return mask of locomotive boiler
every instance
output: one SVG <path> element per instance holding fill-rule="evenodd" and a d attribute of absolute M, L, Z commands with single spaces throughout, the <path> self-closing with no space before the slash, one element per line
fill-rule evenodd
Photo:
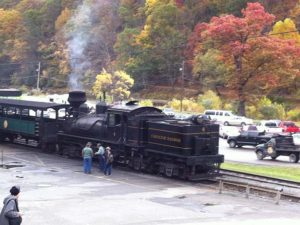
<path fill-rule="evenodd" d="M 219 167 L 224 160 L 224 156 L 218 153 L 218 143 L 219 125 L 214 123 L 204 116 L 194 116 L 186 120 L 178 120 L 165 115 L 160 109 L 153 107 L 141 107 L 134 101 L 129 102 L 125 105 L 115 105 L 109 106 L 102 102 L 96 104 L 96 112 L 90 114 L 84 104 L 86 98 L 84 92 L 74 91 L 69 96 L 70 107 L 62 129 L 57 133 L 57 142 L 60 153 L 72 156 L 80 156 L 81 150 L 88 141 L 95 147 L 98 142 L 105 146 L 110 146 L 114 154 L 115 162 L 123 163 L 136 170 L 162 174 L 171 177 L 178 177 L 191 180 L 205 179 L 218 173 Z"/>

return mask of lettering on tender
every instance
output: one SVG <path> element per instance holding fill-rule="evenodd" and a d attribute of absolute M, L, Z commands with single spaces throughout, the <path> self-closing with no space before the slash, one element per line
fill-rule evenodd
<path fill-rule="evenodd" d="M 181 139 L 173 137 L 165 136 L 161 135 L 157 135 L 153 134 L 152 133 L 151 138 L 155 139 L 168 141 L 177 143 L 181 143 Z"/>

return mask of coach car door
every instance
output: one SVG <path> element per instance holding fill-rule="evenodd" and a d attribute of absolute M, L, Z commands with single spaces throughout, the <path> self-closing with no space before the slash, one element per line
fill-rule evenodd
<path fill-rule="evenodd" d="M 120 114 L 113 113 L 109 113 L 108 116 L 108 122 L 107 127 L 108 131 L 107 136 L 108 140 L 115 142 L 121 142 L 122 138 L 122 115 Z"/>

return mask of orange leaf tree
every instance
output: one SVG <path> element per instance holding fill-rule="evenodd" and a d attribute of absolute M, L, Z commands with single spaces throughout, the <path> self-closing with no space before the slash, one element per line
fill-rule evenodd
<path fill-rule="evenodd" d="M 231 15 L 226 15 L 218 17 L 213 17 L 209 23 L 204 23 L 198 24 L 190 38 L 189 48 L 193 50 L 194 59 L 212 49 L 216 49 L 223 61 L 231 70 L 224 78 L 223 82 L 227 88 L 231 89 L 238 101 L 238 110 L 241 115 L 245 115 L 245 106 L 247 102 L 260 95 L 264 95 L 281 86 L 284 87 L 292 83 L 295 78 L 300 75 L 300 69 L 296 62 L 300 53 L 300 49 L 294 40 L 287 40 L 281 39 L 273 35 L 268 35 L 267 30 L 269 30 L 274 21 L 275 17 L 265 11 L 262 5 L 258 3 L 248 3 L 246 9 L 242 10 L 242 18 Z M 195 59 L 194 67 L 197 62 Z"/>

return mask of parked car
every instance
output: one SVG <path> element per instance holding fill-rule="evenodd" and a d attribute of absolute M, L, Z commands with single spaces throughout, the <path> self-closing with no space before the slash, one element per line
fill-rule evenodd
<path fill-rule="evenodd" d="M 231 111 L 221 110 L 206 110 L 205 109 L 204 114 L 210 116 L 211 119 L 222 123 L 227 126 L 230 125 L 238 125 L 242 126 L 244 125 L 253 124 L 253 120 L 245 117 L 241 116 L 234 115 Z"/>
<path fill-rule="evenodd" d="M 279 125 L 280 129 L 281 127 L 283 132 L 294 133 L 300 132 L 300 128 L 297 126 L 296 125 L 294 122 L 290 121 L 282 121 Z"/>
<path fill-rule="evenodd" d="M 228 143 L 230 148 L 233 148 L 237 146 L 240 147 L 247 145 L 253 146 L 257 146 L 256 145 L 268 142 L 272 137 L 272 135 L 265 135 L 265 134 L 258 131 L 243 131 L 239 134 L 241 135 L 233 136 L 229 136 L 227 139 L 227 143 Z"/>
<path fill-rule="evenodd" d="M 173 117 L 175 116 L 175 113 L 173 109 L 169 108 L 165 108 L 164 110 L 163 108 L 163 111 L 165 114 L 170 116 Z"/>
<path fill-rule="evenodd" d="M 175 119 L 185 120 L 186 119 L 192 116 L 192 114 L 182 113 L 176 113 L 174 117 L 175 117 Z"/>
<path fill-rule="evenodd" d="M 259 122 L 257 126 L 258 130 L 262 132 L 271 133 L 281 133 L 283 128 L 279 127 L 279 123 L 275 122 L 277 121 L 269 120 L 263 120 Z"/>
<path fill-rule="evenodd" d="M 230 136 L 236 136 L 240 134 L 240 127 L 232 126 L 226 126 L 222 124 L 220 124 L 219 131 L 219 136 L 222 138 L 226 139 Z"/>

